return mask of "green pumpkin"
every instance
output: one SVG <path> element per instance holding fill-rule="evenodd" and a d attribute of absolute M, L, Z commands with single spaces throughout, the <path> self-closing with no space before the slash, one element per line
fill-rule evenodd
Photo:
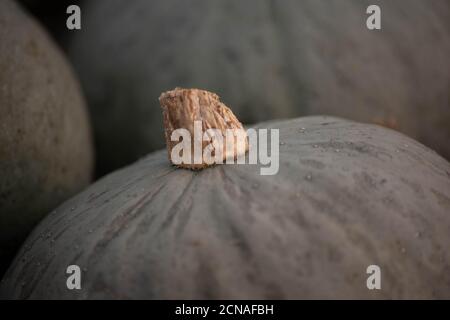
<path fill-rule="evenodd" d="M 157 98 L 161 92 L 177 87 L 201 88 L 217 93 L 244 124 L 296 116 L 329 114 L 363 122 L 380 123 L 394 128 L 420 141 L 450 159 L 449 61 L 450 51 L 449 37 L 448 0 L 425 1 L 421 0 L 372 1 L 309 0 L 301 1 L 237 0 L 188 2 L 183 0 L 155 1 L 137 0 L 133 1 L 95 0 L 82 5 L 82 30 L 75 32 L 68 50 L 75 67 L 79 72 L 93 118 L 98 154 L 97 172 L 101 175 L 131 162 L 153 150 L 163 147 L 163 127 Z M 366 8 L 372 4 L 380 4 L 382 29 L 371 31 L 366 28 Z"/>
<path fill-rule="evenodd" d="M 136 163 L 108 175 L 59 207 L 38 226 L 23 246 L 0 285 L 0 296 L 9 299 L 168 299 L 357 298 L 450 298 L 450 256 L 447 249 L 450 239 L 450 163 L 423 145 L 395 131 L 378 126 L 362 124 L 331 117 L 306 117 L 286 121 L 263 123 L 257 127 L 280 129 L 279 173 L 272 176 L 260 176 L 260 165 L 219 165 L 196 172 L 171 166 L 165 150 L 153 153 Z M 367 290 L 367 270 L 371 264 L 381 267 L 381 290 Z M 81 290 L 68 290 L 66 269 L 71 264 L 81 268 Z"/>
<path fill-rule="evenodd" d="M 0 180 L 0 275 L 4 271 L 18 248 L 38 221 L 52 209 L 87 185 L 91 178 L 93 163 L 93 153 L 90 127 L 84 100 L 81 94 L 79 86 L 68 63 L 59 50 L 42 28 L 13 1 L 0 1 Z"/>

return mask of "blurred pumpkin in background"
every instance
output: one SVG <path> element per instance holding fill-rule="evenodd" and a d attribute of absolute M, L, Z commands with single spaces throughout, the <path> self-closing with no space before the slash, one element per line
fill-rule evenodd
<path fill-rule="evenodd" d="M 84 100 L 78 83 L 70 67 L 60 51 L 37 22 L 32 19 L 13 1 L 1 0 L 0 5 L 0 276 L 22 242 L 34 226 L 46 213 L 84 187 L 89 183 L 93 169 L 93 149 L 90 127 Z"/>
<path fill-rule="evenodd" d="M 450 55 L 450 3 L 446 0 L 360 1 L 321 0 L 285 1 L 254 0 L 200 1 L 144 1 L 97 0 L 82 3 L 82 30 L 73 32 L 68 51 L 82 82 L 93 118 L 98 158 L 97 173 L 101 175 L 134 160 L 152 150 L 163 146 L 161 114 L 157 99 L 159 93 L 177 86 L 202 88 L 218 93 L 244 123 L 303 115 L 330 114 L 365 122 L 377 123 L 399 130 L 424 143 L 446 157 L 450 158 L 450 107 L 449 103 Z M 366 26 L 366 9 L 371 3 L 381 6 L 381 30 L 368 30 Z"/>

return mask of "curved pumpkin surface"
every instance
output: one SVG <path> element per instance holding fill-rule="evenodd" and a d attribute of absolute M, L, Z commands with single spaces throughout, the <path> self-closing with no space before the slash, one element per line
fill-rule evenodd
<path fill-rule="evenodd" d="M 60 206 L 37 227 L 19 253 L 0 286 L 1 297 L 10 298 L 276 298 L 450 298 L 450 256 L 448 250 L 450 239 L 450 163 L 421 144 L 397 132 L 374 125 L 367 125 L 330 117 L 308 117 L 261 124 L 260 128 L 280 128 L 280 170 L 276 176 L 260 176 L 259 165 L 220 165 L 197 172 L 175 168 L 169 164 L 166 151 L 155 152 L 137 163 L 104 177 L 80 194 Z M 73 264 L 80 266 L 82 273 L 82 290 L 69 291 L 66 287 L 66 267 Z M 366 286 L 366 267 L 374 264 L 380 266 L 382 273 L 382 290 L 368 290 Z"/>
<path fill-rule="evenodd" d="M 77 81 L 65 58 L 43 29 L 13 1 L 0 1 L 0 275 L 7 268 L 19 247 L 33 228 L 45 214 L 78 192 L 90 182 L 93 164 L 93 152 L 90 125 L 84 100 Z"/>
<path fill-rule="evenodd" d="M 109 172 L 163 146 L 163 131 L 159 105 L 155 98 L 162 92 L 177 86 L 202 88 L 219 94 L 243 123 L 248 124 L 274 119 L 323 114 L 328 114 L 363 122 L 374 122 L 395 128 L 434 149 L 445 157 L 450 158 L 450 112 L 449 104 L 450 60 L 450 35 L 449 2 L 445 0 L 350 1 L 304 0 L 300 1 L 238 0 L 186 2 L 182 0 L 154 1 L 136 0 L 131 3 L 111 0 L 97 0 L 85 4 L 82 30 L 75 32 L 69 51 L 86 93 L 93 118 L 98 154 L 98 169 L 101 174 Z M 366 8 L 372 4 L 380 5 L 382 12 L 382 30 L 369 31 L 366 26 Z"/>

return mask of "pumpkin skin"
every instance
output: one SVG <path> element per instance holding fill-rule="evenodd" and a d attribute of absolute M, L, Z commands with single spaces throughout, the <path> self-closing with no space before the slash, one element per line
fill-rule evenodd
<path fill-rule="evenodd" d="M 0 200 L 0 274 L 3 274 L 19 247 L 38 221 L 47 213 L 62 202 L 78 192 L 90 182 L 93 164 L 93 155 L 91 134 L 84 100 L 72 71 L 59 50 L 37 23 L 21 10 L 14 1 L 0 1 L 0 8 Z"/>
<path fill-rule="evenodd" d="M 449 4 L 447 0 L 353 1 L 304 0 L 300 1 L 228 1 L 135 1 L 96 0 L 83 4 L 83 28 L 75 34 L 68 50 L 86 93 L 93 118 L 98 154 L 98 171 L 100 175 L 129 163 L 153 150 L 163 147 L 163 127 L 157 97 L 162 92 L 178 86 L 200 88 L 218 93 L 225 104 L 231 106 L 238 119 L 245 124 L 274 119 L 308 115 L 329 114 L 363 122 L 380 123 L 405 133 L 450 158 L 449 58 L 450 52 L 450 34 Z M 379 4 L 382 10 L 382 31 L 371 31 L 366 28 L 366 8 L 372 4 Z"/>
<path fill-rule="evenodd" d="M 0 285 L 0 296 L 4 298 L 62 298 L 66 299 L 131 298 L 253 298 L 450 298 L 450 256 L 447 249 L 450 242 L 450 163 L 423 145 L 395 131 L 374 125 L 366 125 L 331 117 L 308 117 L 291 120 L 261 124 L 260 128 L 280 128 L 280 170 L 276 176 L 259 176 L 259 165 L 220 165 L 197 172 L 175 168 L 169 164 L 165 150 L 156 152 L 134 164 L 105 177 L 59 207 L 36 228 L 19 253 Z M 79 265 L 82 270 L 82 290 L 67 290 L 65 271 L 70 264 Z M 366 268 L 373 264 L 380 265 L 382 272 L 382 290 L 367 290 L 366 285 Z"/>

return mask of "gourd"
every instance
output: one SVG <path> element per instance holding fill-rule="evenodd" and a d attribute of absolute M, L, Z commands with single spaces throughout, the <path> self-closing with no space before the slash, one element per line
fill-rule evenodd
<path fill-rule="evenodd" d="M 151 151 L 163 147 L 163 128 L 157 100 L 159 93 L 174 87 L 200 87 L 218 93 L 233 109 L 237 117 L 245 124 L 274 119 L 323 114 L 333 115 L 363 122 L 377 123 L 394 128 L 422 142 L 445 157 L 450 158 L 450 112 L 448 97 L 450 43 L 442 39 L 449 39 L 450 21 L 445 13 L 449 10 L 447 0 L 426 1 L 418 0 L 383 1 L 378 3 L 381 8 L 381 30 L 369 31 L 366 26 L 366 10 L 372 1 L 271 1 L 267 0 L 231 1 L 155 1 L 137 0 L 133 2 L 97 0 L 82 4 L 82 30 L 75 32 L 68 50 L 86 93 L 93 120 L 98 153 L 97 172 L 101 175 L 130 163 Z"/>
<path fill-rule="evenodd" d="M 272 176 L 260 176 L 259 165 L 217 165 L 196 172 L 171 166 L 165 150 L 154 152 L 135 163 L 102 178 L 48 215 L 29 237 L 0 284 L 0 296 L 4 298 L 119 299 L 276 298 L 450 298 L 450 282 L 448 245 L 450 241 L 450 163 L 435 152 L 401 133 L 375 125 L 363 124 L 334 117 L 314 116 L 259 124 L 256 128 L 280 129 L 279 173 Z M 67 290 L 65 270 L 71 264 L 81 268 L 81 290 Z M 381 267 L 382 290 L 368 290 L 366 270 L 371 264 Z"/>
<path fill-rule="evenodd" d="M 6 0 L 0 2 L 0 237 L 0 276 L 9 264 L 15 252 L 38 221 L 53 208 L 85 187 L 90 181 L 93 163 L 93 154 L 90 127 L 84 100 L 72 71 L 60 51 L 38 24 L 31 18 L 13 1 Z"/>

